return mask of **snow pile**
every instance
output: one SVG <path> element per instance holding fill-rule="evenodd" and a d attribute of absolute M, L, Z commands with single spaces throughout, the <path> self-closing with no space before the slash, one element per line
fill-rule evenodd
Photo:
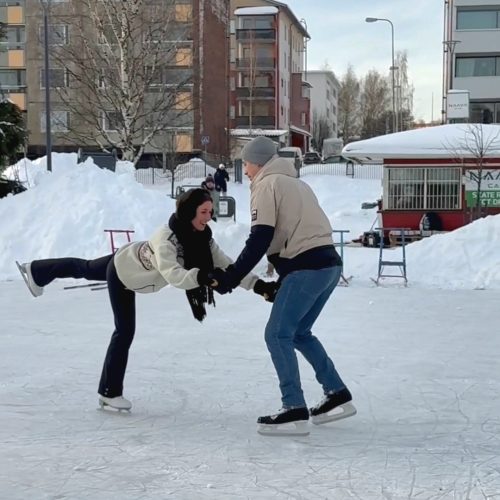
<path fill-rule="evenodd" d="M 31 186 L 25 193 L 0 199 L 0 219 L 2 223 L 0 246 L 0 279 L 20 279 L 13 262 L 41 258 L 70 256 L 93 258 L 110 253 L 110 241 L 104 229 L 132 229 L 136 240 L 147 239 L 157 227 L 166 222 L 175 208 L 175 201 L 168 196 L 170 186 L 150 188 L 145 187 L 135 181 L 133 165 L 121 162 L 115 173 L 97 167 L 90 158 L 84 164 L 77 164 L 75 154 L 53 154 L 53 173 L 46 172 L 45 158 L 16 165 L 19 173 L 24 173 Z M 474 289 L 481 288 L 500 289 L 500 215 L 482 219 L 451 233 L 433 236 L 407 246 L 407 267 L 410 286 Z M 303 178 L 312 188 L 335 230 L 348 230 L 346 241 L 356 238 L 373 226 L 378 227 L 376 209 L 362 210 L 360 204 L 377 200 L 381 194 L 380 181 L 355 179 L 326 175 L 310 175 Z M 216 240 L 228 255 L 235 258 L 242 249 L 250 229 L 249 201 L 250 197 L 248 182 L 241 184 L 230 183 L 228 194 L 236 199 L 236 220 L 223 219 L 211 224 Z M 368 278 L 377 276 L 378 249 L 345 247 L 344 251 L 345 275 L 354 277 L 353 285 L 372 283 Z M 385 260 L 400 260 L 401 248 L 383 251 Z M 205 176 L 203 168 L 200 177 L 183 180 L 183 184 L 199 185 Z M 264 259 L 255 271 L 260 272 L 266 268 Z M 126 241 L 123 236 L 116 241 L 119 246 Z M 340 236 L 335 233 L 335 240 L 339 242 Z M 13 167 L 7 170 L 12 175 Z"/>
<path fill-rule="evenodd" d="M 9 196 L 0 200 L 0 219 L 2 223 L 2 238 L 0 242 L 0 278 L 8 278 L 15 274 L 14 260 L 30 260 L 38 258 L 73 256 L 91 258 L 109 253 L 110 245 L 103 229 L 134 229 L 136 239 L 147 238 L 155 228 L 163 222 L 174 206 L 174 201 L 162 193 L 147 189 L 136 182 L 128 164 L 122 164 L 117 173 L 97 167 L 89 158 L 85 163 L 77 164 L 75 154 L 53 154 L 53 173 L 45 171 L 45 161 L 25 162 L 23 170 L 31 186 L 27 191 L 15 196 Z"/>
<path fill-rule="evenodd" d="M 438 234 L 414 243 L 407 247 L 407 256 L 409 264 L 409 278 L 412 283 L 420 283 L 433 286 L 441 286 L 445 284 L 447 288 L 481 289 L 492 288 L 500 290 L 500 214 L 480 219 L 450 233 Z"/>

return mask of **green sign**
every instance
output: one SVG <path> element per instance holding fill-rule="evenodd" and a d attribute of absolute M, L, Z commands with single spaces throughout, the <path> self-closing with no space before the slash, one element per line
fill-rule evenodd
<path fill-rule="evenodd" d="M 480 191 L 480 205 L 484 207 L 495 207 L 500 208 L 500 191 Z M 473 207 L 477 206 L 477 191 L 466 191 L 466 203 L 467 207 Z"/>
<path fill-rule="evenodd" d="M 481 172 L 477 170 L 468 170 L 465 174 L 465 191 L 466 207 L 473 207 L 477 206 L 477 202 L 478 194 L 477 190 L 479 181 L 481 182 L 481 190 L 479 194 L 480 201 L 480 205 L 484 207 L 493 207 L 500 208 L 500 170 L 484 169 Z"/>

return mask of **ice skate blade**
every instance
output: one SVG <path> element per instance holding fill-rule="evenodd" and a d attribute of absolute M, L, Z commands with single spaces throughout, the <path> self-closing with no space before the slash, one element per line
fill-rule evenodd
<path fill-rule="evenodd" d="M 128 408 L 121 408 L 110 405 L 102 401 L 99 401 L 99 408 L 97 409 L 109 412 L 120 413 L 130 414 L 132 409 Z"/>
<path fill-rule="evenodd" d="M 26 285 L 33 297 L 38 297 L 42 295 L 43 293 L 43 287 L 38 287 L 35 283 L 31 284 L 26 270 L 25 267 L 16 260 L 15 262 L 18 269 Z"/>
<path fill-rule="evenodd" d="M 310 431 L 306 421 L 299 421 L 297 422 L 293 422 L 281 424 L 258 424 L 257 432 L 262 435 L 273 436 L 304 436 L 309 435 Z"/>
<path fill-rule="evenodd" d="M 99 399 L 99 405 L 101 409 L 105 409 L 109 410 L 130 412 L 132 406 L 131 402 L 122 397 L 108 398 L 101 396 Z"/>
<path fill-rule="evenodd" d="M 319 415 L 311 417 L 313 425 L 318 425 L 339 420 L 353 416 L 358 412 L 352 403 L 348 402 L 333 409 L 326 413 Z"/>

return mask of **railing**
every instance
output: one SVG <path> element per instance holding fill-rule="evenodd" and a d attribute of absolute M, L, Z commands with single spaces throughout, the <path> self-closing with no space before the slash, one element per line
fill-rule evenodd
<path fill-rule="evenodd" d="M 303 165 L 300 169 L 300 176 L 309 175 L 327 175 L 346 176 L 361 179 L 378 179 L 382 180 L 383 176 L 383 165 L 379 164 L 364 164 L 328 163 L 323 164 L 315 164 Z"/>
<path fill-rule="evenodd" d="M 253 116 L 251 120 L 252 128 L 257 128 L 269 126 L 275 126 L 275 116 Z M 237 127 L 241 127 L 250 126 L 250 116 L 238 116 L 235 120 Z"/>
<path fill-rule="evenodd" d="M 275 87 L 254 87 L 252 90 L 248 87 L 240 87 L 236 88 L 236 98 L 275 98 Z"/>
<path fill-rule="evenodd" d="M 236 32 L 236 39 L 239 41 L 275 41 L 276 39 L 276 31 L 273 29 L 238 29 Z"/>
<path fill-rule="evenodd" d="M 275 58 L 265 58 L 257 57 L 255 58 L 240 58 L 236 59 L 236 64 L 238 69 L 244 69 L 252 67 L 262 69 L 275 69 L 275 62 L 276 62 Z"/>

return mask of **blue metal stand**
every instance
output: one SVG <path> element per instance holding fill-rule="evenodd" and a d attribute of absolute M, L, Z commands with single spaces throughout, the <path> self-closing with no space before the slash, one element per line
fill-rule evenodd
<path fill-rule="evenodd" d="M 352 276 L 346 278 L 344 274 L 344 244 L 345 246 L 344 239 L 344 233 L 348 233 L 351 231 L 347 230 L 333 230 L 333 234 L 338 233 L 340 234 L 340 242 L 338 243 L 334 243 L 335 245 L 340 247 L 340 255 L 342 262 L 342 272 L 341 276 L 342 284 L 348 286 L 349 282 L 352 278 Z"/>
<path fill-rule="evenodd" d="M 404 280 L 405 286 L 407 286 L 406 255 L 405 249 L 406 241 L 405 235 L 408 228 L 376 228 L 380 233 L 380 248 L 379 253 L 378 274 L 377 279 L 372 280 L 378 285 L 381 278 L 385 278 L 389 277 L 396 278 L 401 278 Z M 401 247 L 402 251 L 401 256 L 402 260 L 385 260 L 383 256 L 384 244 L 384 234 L 389 231 L 398 232 L 401 236 Z M 385 267 L 394 268 L 398 268 L 400 272 L 399 274 L 385 274 Z"/>

